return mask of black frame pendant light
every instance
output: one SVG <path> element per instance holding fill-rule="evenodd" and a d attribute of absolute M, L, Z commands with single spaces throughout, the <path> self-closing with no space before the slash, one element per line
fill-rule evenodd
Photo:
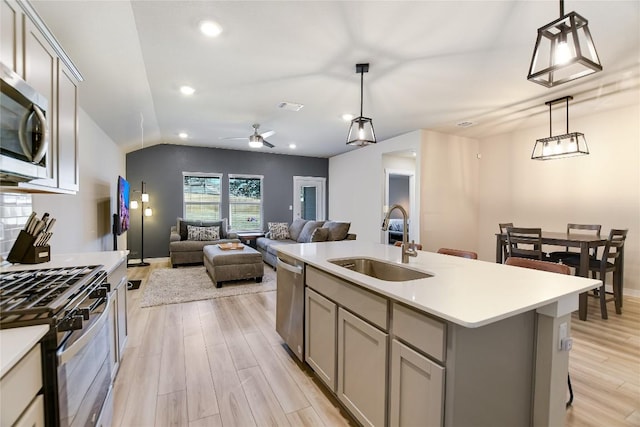
<path fill-rule="evenodd" d="M 588 155 L 589 151 L 584 134 L 577 132 L 569 133 L 569 100 L 573 100 L 573 96 L 566 96 L 545 103 L 549 108 L 549 130 L 550 137 L 536 140 L 532 154 L 531 159 L 538 160 L 547 160 L 572 157 L 582 155 Z M 566 102 L 566 133 L 562 135 L 552 136 L 552 105 L 561 102 Z"/>
<path fill-rule="evenodd" d="M 538 34 L 527 79 L 547 87 L 551 87 L 577 79 L 603 70 L 589 30 L 587 20 L 575 12 L 564 14 L 564 0 L 560 0 L 560 18 L 538 29 Z"/>
<path fill-rule="evenodd" d="M 361 74 L 360 109 L 360 116 L 353 119 L 351 122 L 347 140 L 347 145 L 360 146 L 364 146 L 377 143 L 373 126 L 372 119 L 363 116 L 363 74 L 368 72 L 369 68 L 368 62 L 363 64 L 356 64 L 356 72 Z"/>

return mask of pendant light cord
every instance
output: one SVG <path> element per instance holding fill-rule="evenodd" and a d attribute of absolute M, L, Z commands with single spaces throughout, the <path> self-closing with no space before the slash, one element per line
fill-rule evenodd
<path fill-rule="evenodd" d="M 564 0 L 560 0 L 560 17 L 561 19 L 564 15 Z"/>
<path fill-rule="evenodd" d="M 567 97 L 566 100 L 566 134 L 569 134 L 569 116 L 568 109 L 569 97 Z"/>
<path fill-rule="evenodd" d="M 362 70 L 360 71 L 361 77 L 361 104 L 360 117 L 363 117 L 363 77 L 364 71 Z"/>

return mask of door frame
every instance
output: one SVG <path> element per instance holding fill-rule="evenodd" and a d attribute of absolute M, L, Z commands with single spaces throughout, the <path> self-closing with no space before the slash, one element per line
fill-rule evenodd
<path fill-rule="evenodd" d="M 326 220 L 326 177 L 297 176 L 293 176 L 293 220 L 301 217 L 301 205 L 299 197 L 301 186 L 316 186 L 316 220 Z"/>
<path fill-rule="evenodd" d="M 391 175 L 400 175 L 409 177 L 409 213 L 408 211 L 409 219 L 409 236 L 413 236 L 413 240 L 416 240 L 415 235 L 419 237 L 417 225 L 420 221 L 417 221 L 418 210 L 416 206 L 415 193 L 415 170 L 397 169 L 391 169 L 385 168 L 385 188 L 383 214 L 385 216 L 389 208 L 389 183 Z M 382 243 L 386 244 L 388 241 L 388 230 L 382 233 Z"/>

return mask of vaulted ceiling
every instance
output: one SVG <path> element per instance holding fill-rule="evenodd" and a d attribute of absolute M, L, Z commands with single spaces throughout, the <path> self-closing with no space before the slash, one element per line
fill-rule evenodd
<path fill-rule="evenodd" d="M 359 114 L 360 77 L 355 71 L 355 63 L 370 62 L 370 70 L 364 77 L 364 115 L 372 118 L 379 141 L 423 127 L 472 138 L 537 125 L 547 120 L 545 101 L 573 94 L 572 117 L 638 102 L 640 66 L 640 1 L 566 1 L 565 11 L 574 10 L 587 19 L 605 71 L 550 89 L 525 80 L 538 28 L 560 17 L 557 1 L 164 1 L 34 0 L 30 1 L 85 77 L 80 86 L 81 106 L 112 140 L 129 152 L 158 143 L 179 144 L 249 150 L 247 142 L 220 138 L 250 136 L 252 123 L 261 123 L 260 131 L 276 131 L 268 140 L 277 147 L 259 149 L 277 153 L 327 157 L 353 149 L 345 145 L 349 124 L 340 117 L 344 113 Z M 217 38 L 203 37 L 197 26 L 205 18 L 220 23 L 224 32 Z M 304 104 L 298 112 L 277 107 L 283 101 Z M 190 85 L 197 91 L 187 98 L 178 91 L 181 85 Z M 178 136 L 181 131 L 190 134 L 185 141 Z M 459 122 L 472 122 L 474 126 L 460 127 Z"/>

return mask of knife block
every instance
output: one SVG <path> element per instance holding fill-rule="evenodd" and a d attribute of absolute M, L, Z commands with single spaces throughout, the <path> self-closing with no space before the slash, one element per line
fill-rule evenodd
<path fill-rule="evenodd" d="M 7 260 L 12 263 L 35 264 L 50 261 L 50 246 L 34 246 L 35 241 L 35 237 L 31 235 L 23 230 L 21 230 L 16 240 L 7 257 Z"/>

